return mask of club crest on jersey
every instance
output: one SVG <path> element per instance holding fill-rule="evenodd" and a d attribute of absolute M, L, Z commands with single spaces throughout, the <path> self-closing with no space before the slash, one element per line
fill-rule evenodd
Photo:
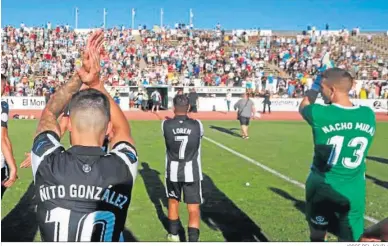
<path fill-rule="evenodd" d="M 89 173 L 91 170 L 91 166 L 89 164 L 85 164 L 82 166 L 82 170 L 86 173 Z"/>

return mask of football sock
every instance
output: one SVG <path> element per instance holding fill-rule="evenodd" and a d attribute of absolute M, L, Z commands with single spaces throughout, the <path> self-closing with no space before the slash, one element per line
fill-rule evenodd
<path fill-rule="evenodd" d="M 180 227 L 180 220 L 178 219 L 176 220 L 169 220 L 169 233 L 173 235 L 178 235 Z"/>
<path fill-rule="evenodd" d="M 189 242 L 198 242 L 199 238 L 200 230 L 197 228 L 188 227 L 188 236 Z"/>

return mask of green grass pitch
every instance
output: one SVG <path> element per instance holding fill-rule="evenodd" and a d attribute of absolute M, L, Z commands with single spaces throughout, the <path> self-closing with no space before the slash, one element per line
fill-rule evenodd
<path fill-rule="evenodd" d="M 225 241 L 243 237 L 247 239 L 266 237 L 271 241 L 308 241 L 308 227 L 304 217 L 304 190 L 279 178 L 203 139 L 202 148 L 202 163 L 204 176 L 203 194 L 205 201 L 201 209 L 201 241 Z M 253 122 L 250 128 L 250 140 L 244 140 L 232 135 L 238 133 L 238 123 L 230 121 L 204 121 L 205 135 L 210 138 L 289 177 L 303 183 L 308 174 L 312 156 L 312 138 L 309 126 L 302 122 Z M 166 231 L 164 226 L 167 213 L 164 183 L 164 163 L 165 153 L 164 142 L 160 130 L 160 122 L 152 121 L 132 121 L 131 125 L 139 156 L 139 170 L 132 196 L 132 200 L 128 213 L 125 236 L 127 240 L 148 241 L 165 241 Z M 13 187 L 6 191 L 2 201 L 2 238 L 14 241 L 39 241 L 40 239 L 34 215 L 34 206 L 31 202 L 33 195 L 31 187 L 32 173 L 30 169 L 19 169 L 19 179 Z M 374 141 L 367 160 L 367 215 L 380 220 L 388 216 L 388 198 L 387 194 L 388 184 L 388 153 L 387 149 L 388 137 L 388 123 L 379 123 Z M 24 158 L 24 152 L 30 151 L 37 121 L 10 121 L 9 126 L 9 134 L 14 147 L 14 152 L 18 165 Z M 185 228 L 187 225 L 187 213 L 182 203 L 181 212 L 181 219 Z M 68 138 L 62 141 L 68 147 Z M 246 186 L 247 181 L 250 185 Z"/>

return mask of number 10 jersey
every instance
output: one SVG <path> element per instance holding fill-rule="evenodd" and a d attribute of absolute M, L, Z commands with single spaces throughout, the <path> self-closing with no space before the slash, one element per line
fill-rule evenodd
<path fill-rule="evenodd" d="M 32 168 L 35 184 L 35 194 L 37 201 L 37 217 L 42 240 L 58 242 L 116 242 L 121 240 L 121 234 L 124 229 L 128 208 L 130 203 L 132 190 L 137 171 L 137 154 L 135 149 L 130 143 L 124 142 L 117 143 L 107 155 L 100 147 L 73 146 L 66 151 L 60 143 L 58 135 L 53 132 L 43 132 L 35 138 L 31 154 L 32 162 Z"/>

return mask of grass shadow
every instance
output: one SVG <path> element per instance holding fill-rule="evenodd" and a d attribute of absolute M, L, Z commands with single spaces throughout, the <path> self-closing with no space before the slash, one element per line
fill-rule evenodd
<path fill-rule="evenodd" d="M 231 200 L 220 190 L 217 187 L 209 176 L 203 174 L 202 189 L 204 202 L 201 206 L 201 216 L 203 221 L 212 229 L 221 231 L 226 241 L 231 242 L 268 242 L 269 240 L 264 234 L 259 226 L 251 219 Z"/>
<path fill-rule="evenodd" d="M 36 204 L 34 190 L 34 186 L 33 182 L 32 182 L 16 206 L 2 219 L 1 224 L 1 228 L 2 242 L 33 242 L 36 235 L 38 231 L 38 223 L 36 215 Z"/>
<path fill-rule="evenodd" d="M 282 197 L 287 200 L 291 201 L 294 203 L 294 207 L 299 211 L 304 214 L 305 214 L 305 205 L 306 205 L 304 201 L 300 200 L 299 200 L 295 198 L 285 191 L 277 188 L 271 187 L 269 189 L 276 194 Z"/>
<path fill-rule="evenodd" d="M 380 157 L 371 156 L 367 156 L 366 159 L 371 160 L 384 164 L 388 164 L 388 159 Z"/>
<path fill-rule="evenodd" d="M 131 231 L 126 228 L 125 228 L 123 232 L 124 243 L 125 242 L 138 242 L 138 241 L 134 235 L 133 235 Z"/>
<path fill-rule="evenodd" d="M 210 129 L 218 130 L 217 131 L 228 134 L 232 136 L 240 138 L 242 136 L 239 134 L 234 132 L 233 130 L 237 129 L 235 128 L 228 129 L 226 128 L 212 125 L 211 124 Z"/>
<path fill-rule="evenodd" d="M 155 208 L 157 216 L 166 232 L 168 233 L 169 229 L 168 226 L 169 224 L 167 215 L 163 212 L 163 207 L 167 209 L 168 207 L 168 200 L 166 194 L 166 190 L 164 185 L 160 178 L 160 173 L 156 170 L 152 169 L 148 163 L 144 162 L 141 163 L 142 168 L 139 172 L 144 182 L 145 187 L 148 195 Z M 184 228 L 182 227 L 179 234 L 182 242 L 186 241 Z"/>
<path fill-rule="evenodd" d="M 141 163 L 142 167 L 139 172 L 144 182 L 145 187 L 148 195 L 155 208 L 156 213 L 159 219 L 166 231 L 168 231 L 168 219 L 163 210 L 164 206 L 167 210 L 168 204 L 167 198 L 166 196 L 165 187 L 160 178 L 160 174 L 157 170 L 151 169 L 148 163 Z"/>
<path fill-rule="evenodd" d="M 382 187 L 383 188 L 388 189 L 388 182 L 384 181 L 381 180 L 367 174 L 366 173 L 366 178 L 370 180 L 375 184 Z"/>

